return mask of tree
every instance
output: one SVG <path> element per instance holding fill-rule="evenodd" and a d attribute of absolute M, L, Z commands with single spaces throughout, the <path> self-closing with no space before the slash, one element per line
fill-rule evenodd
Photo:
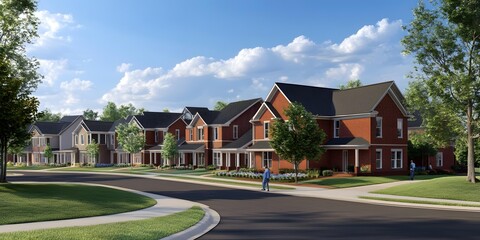
<path fill-rule="evenodd" d="M 162 156 L 166 159 L 168 160 L 167 165 L 171 165 L 171 158 L 175 157 L 178 153 L 177 142 L 174 135 L 170 133 L 167 133 L 165 136 L 162 148 Z"/>
<path fill-rule="evenodd" d="M 228 103 L 222 101 L 218 101 L 215 103 L 214 110 L 219 111 L 220 111 L 225 108 L 228 104 Z"/>
<path fill-rule="evenodd" d="M 313 160 L 318 160 L 325 150 L 321 146 L 327 135 L 320 129 L 312 114 L 305 109 L 300 103 L 293 103 L 285 109 L 285 115 L 289 118 L 285 121 L 282 119 L 274 119 L 271 129 L 271 136 L 270 144 L 277 154 L 294 165 L 295 175 L 295 181 L 297 184 L 298 166 L 304 159 Z"/>
<path fill-rule="evenodd" d="M 116 128 L 118 142 L 122 149 L 127 152 L 131 154 L 132 158 L 131 159 L 131 163 L 133 166 L 133 154 L 140 152 L 143 148 L 145 144 L 145 140 L 144 135 L 135 123 L 128 124 L 119 124 Z"/>
<path fill-rule="evenodd" d="M 121 105 L 118 109 L 116 104 L 112 102 L 108 102 L 106 106 L 104 107 L 102 115 L 100 116 L 100 120 L 105 121 L 109 121 L 113 122 L 119 119 L 128 117 L 130 115 L 137 115 L 142 114 L 146 110 L 143 108 L 136 109 L 131 103 L 127 105 Z"/>
<path fill-rule="evenodd" d="M 91 160 L 93 160 L 92 163 L 95 164 L 97 160 L 97 157 L 99 153 L 99 144 L 93 139 L 92 138 L 90 145 L 89 143 L 86 147 L 87 152 L 89 155 Z"/>
<path fill-rule="evenodd" d="M 46 108 L 46 109 L 38 113 L 38 116 L 37 121 L 52 122 L 58 122 L 61 118 L 62 117 L 60 113 L 53 113 L 49 110 L 51 109 Z"/>
<path fill-rule="evenodd" d="M 339 86 L 339 89 L 343 90 L 352 88 L 356 88 L 361 86 L 363 85 L 361 81 L 358 79 L 356 80 L 349 80 L 346 85 L 343 85 L 343 84 Z"/>
<path fill-rule="evenodd" d="M 96 112 L 90 109 L 88 109 L 83 112 L 83 117 L 87 120 L 97 120 L 98 116 L 98 112 Z"/>
<path fill-rule="evenodd" d="M 167 112 L 167 113 L 171 111 L 167 108 L 165 108 L 164 107 L 163 112 Z"/>
<path fill-rule="evenodd" d="M 480 51 L 480 0 L 437 0 L 432 3 L 432 8 L 427 8 L 422 1 L 414 11 L 414 20 L 405 28 L 408 33 L 402 40 L 406 53 L 415 55 L 416 65 L 411 76 L 414 80 L 412 88 L 420 88 L 425 95 L 416 98 L 425 97 L 422 101 L 413 102 L 415 109 L 420 111 L 427 122 L 426 132 L 433 136 L 437 136 L 433 130 L 446 127 L 441 125 L 445 120 L 445 116 L 432 115 L 432 112 L 443 113 L 452 117 L 452 121 L 460 123 L 456 126 L 462 128 L 458 134 L 466 136 L 465 140 L 468 149 L 467 158 L 467 181 L 476 183 L 474 164 L 474 140 L 479 132 L 478 125 L 480 105 Z"/>
<path fill-rule="evenodd" d="M 35 58 L 31 58 L 27 56 L 25 49 L 26 44 L 31 44 L 37 35 L 38 19 L 35 15 L 36 7 L 36 2 L 32 0 L 1 0 L 0 5 L 0 106 L 0 143 L 0 182 L 6 182 L 7 154 L 8 146 L 18 144 L 26 141 L 30 136 L 26 129 L 36 118 L 39 103 L 37 99 L 31 95 L 36 88 L 42 77 L 37 71 L 38 67 L 38 62 Z"/>
<path fill-rule="evenodd" d="M 47 162 L 50 163 L 50 160 L 53 156 L 53 152 L 51 147 L 50 144 L 47 144 L 47 145 L 44 150 L 44 157 L 48 158 L 47 159 Z"/>
<path fill-rule="evenodd" d="M 426 134 L 422 133 L 412 133 L 409 135 L 408 148 L 408 156 L 411 158 L 420 158 L 422 162 L 421 163 L 422 166 L 428 166 L 428 157 L 431 156 L 435 156 L 437 153 L 437 149 L 435 145 L 429 141 L 430 139 Z M 427 161 L 425 161 L 425 157 L 427 157 Z"/>

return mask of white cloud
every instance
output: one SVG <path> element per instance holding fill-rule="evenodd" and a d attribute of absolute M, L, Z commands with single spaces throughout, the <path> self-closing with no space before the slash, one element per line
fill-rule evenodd
<path fill-rule="evenodd" d="M 67 82 L 68 81 L 65 81 L 60 84 L 60 88 L 65 90 L 68 91 L 74 92 L 77 91 L 82 91 L 89 90 L 92 85 L 93 85 L 91 81 L 85 80 L 81 80 L 77 78 L 76 78 L 71 81 Z"/>
<path fill-rule="evenodd" d="M 40 59 L 38 60 L 40 64 L 39 72 L 44 76 L 43 83 L 49 86 L 52 86 L 59 76 L 65 69 L 67 65 L 68 61 L 66 59 L 54 60 Z"/>
<path fill-rule="evenodd" d="M 405 70 L 412 64 L 411 59 L 401 55 L 400 40 L 402 36 L 401 21 L 390 21 L 382 18 L 376 25 L 365 26 L 339 43 L 328 41 L 317 43 L 304 36 L 295 37 L 289 44 L 274 46 L 270 48 L 260 47 L 241 49 L 236 55 L 224 60 L 203 56 L 196 56 L 176 64 L 172 69 L 164 71 L 161 67 L 153 67 L 131 70 L 122 66 L 123 76 L 114 88 L 103 95 L 100 102 L 104 103 L 111 101 L 121 104 L 130 102 L 145 107 L 150 110 L 161 110 L 163 106 L 178 108 L 188 105 L 210 106 L 210 99 L 229 99 L 232 92 L 224 89 L 235 89 L 236 97 L 242 99 L 260 97 L 265 97 L 275 81 L 309 84 L 320 86 L 336 87 L 352 79 L 359 79 L 365 84 L 390 80 L 396 80 L 401 89 L 409 82 L 405 78 Z"/>
<path fill-rule="evenodd" d="M 132 64 L 127 63 L 123 63 L 120 65 L 116 67 L 118 68 L 116 68 L 118 72 L 122 73 L 126 72 L 130 69 L 131 65 Z"/>
<path fill-rule="evenodd" d="M 63 41 L 70 42 L 72 38 L 68 35 L 62 35 L 61 31 L 67 28 L 74 28 L 79 26 L 75 26 L 74 23 L 73 16 L 69 14 L 53 13 L 48 12 L 50 11 L 42 10 L 43 11 L 38 11 L 34 14 L 40 19 L 40 24 L 38 30 L 39 37 L 34 44 L 34 47 L 39 47 L 44 46 L 53 41 Z"/>

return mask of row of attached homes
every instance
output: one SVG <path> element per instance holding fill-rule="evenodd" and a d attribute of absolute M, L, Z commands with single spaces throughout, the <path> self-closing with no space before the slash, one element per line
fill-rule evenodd
<path fill-rule="evenodd" d="M 403 174 L 408 171 L 409 166 L 407 154 L 408 129 L 410 116 L 405 107 L 403 96 L 393 81 L 344 90 L 284 83 L 275 83 L 265 100 L 259 98 L 233 102 L 220 111 L 215 111 L 202 107 L 185 107 L 181 113 L 155 112 L 145 112 L 141 115 L 135 115 L 113 122 L 93 121 L 85 119 L 81 116 L 65 116 L 58 122 L 38 122 L 32 125 L 29 130 L 32 134 L 31 146 L 27 147 L 24 155 L 18 157 L 18 161 L 30 164 L 44 164 L 49 161 L 43 156 L 47 143 L 53 149 L 54 157 L 51 162 L 63 164 L 74 164 L 91 163 L 93 159 L 87 154 L 86 147 L 93 140 L 100 145 L 99 157 L 95 159 L 95 163 L 116 164 L 123 163 L 162 166 L 168 165 L 202 167 L 213 165 L 220 169 L 232 170 L 242 168 L 254 168 L 261 169 L 266 166 L 270 167 L 274 173 L 284 169 L 292 169 L 293 165 L 276 154 L 269 142 L 269 131 L 272 120 L 280 118 L 287 120 L 283 110 L 294 102 L 298 102 L 313 114 L 320 128 L 324 130 L 327 136 L 323 146 L 327 150 L 320 159 L 301 162 L 300 169 L 332 169 L 336 171 L 378 175 Z M 131 155 L 123 151 L 117 142 L 115 129 L 121 123 L 134 123 L 142 130 L 145 138 L 145 145 L 141 152 Z M 176 136 L 178 147 L 178 156 L 172 160 L 162 158 L 163 137 L 167 132 Z M 449 170 L 454 164 L 453 149 L 441 150 L 435 161 L 430 163 L 433 167 Z"/>

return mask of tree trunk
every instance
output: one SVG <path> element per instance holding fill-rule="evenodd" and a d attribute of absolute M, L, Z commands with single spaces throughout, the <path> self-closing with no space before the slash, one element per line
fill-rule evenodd
<path fill-rule="evenodd" d="M 468 148 L 467 161 L 467 181 L 474 183 L 476 182 L 474 163 L 474 143 L 472 127 L 472 121 L 473 117 L 472 116 L 473 108 L 471 103 L 470 103 L 467 108 L 467 121 L 466 125 L 467 131 L 467 144 Z"/>
<path fill-rule="evenodd" d="M 1 140 L 0 148 L 2 161 L 1 162 L 1 168 L 0 179 L 0 183 L 7 183 L 6 176 L 7 158 L 7 143 L 5 139 L 5 138 Z"/>
<path fill-rule="evenodd" d="M 294 178 L 295 180 L 295 184 L 298 184 L 298 176 L 297 178 L 298 174 L 298 163 L 296 160 L 294 163 L 294 168 L 295 174 Z"/>

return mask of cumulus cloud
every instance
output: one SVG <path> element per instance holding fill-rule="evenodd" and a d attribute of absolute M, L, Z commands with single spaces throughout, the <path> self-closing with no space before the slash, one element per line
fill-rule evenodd
<path fill-rule="evenodd" d="M 50 11 L 42 10 L 43 11 L 38 11 L 34 14 L 40 19 L 40 24 L 38 30 L 39 37 L 34 44 L 34 47 L 39 47 L 44 46 L 53 41 L 62 41 L 71 42 L 71 36 L 61 34 L 62 29 L 80 27 L 77 25 L 76 27 L 74 24 L 73 16 L 69 14 L 53 13 L 48 12 Z"/>
<path fill-rule="evenodd" d="M 130 69 L 131 65 L 132 64 L 126 63 L 122 63 L 121 65 L 117 66 L 117 71 L 121 73 L 127 72 Z"/>
<path fill-rule="evenodd" d="M 39 71 L 44 77 L 43 79 L 43 83 L 49 86 L 52 86 L 59 76 L 65 69 L 67 65 L 68 61 L 66 59 L 54 60 L 40 59 L 38 60 L 40 64 Z"/>
<path fill-rule="evenodd" d="M 400 40 L 402 36 L 401 21 L 391 21 L 383 18 L 374 25 L 366 25 L 339 43 L 334 43 L 328 40 L 318 43 L 304 36 L 298 36 L 285 45 L 241 49 L 236 55 L 226 59 L 219 59 L 203 56 L 196 56 L 176 64 L 172 69 L 166 70 L 158 67 L 130 70 L 130 65 L 121 65 L 116 69 L 124 74 L 115 87 L 103 95 L 99 102 L 112 101 L 121 104 L 129 102 L 138 104 L 150 110 L 161 110 L 163 106 L 171 106 L 175 108 L 195 104 L 206 106 L 213 99 L 228 99 L 233 91 L 228 91 L 235 89 L 236 98 L 243 99 L 257 97 L 265 97 L 275 81 L 315 85 L 320 86 L 336 87 L 352 79 L 359 79 L 365 84 L 395 79 L 399 86 L 406 85 L 405 72 L 399 70 L 411 65 L 411 60 L 401 55 Z"/>
<path fill-rule="evenodd" d="M 68 91 L 74 92 L 75 91 L 82 91 L 89 90 L 92 85 L 93 85 L 91 81 L 78 79 L 79 78 L 76 78 L 71 81 L 65 81 L 60 84 L 60 88 L 65 90 Z"/>

